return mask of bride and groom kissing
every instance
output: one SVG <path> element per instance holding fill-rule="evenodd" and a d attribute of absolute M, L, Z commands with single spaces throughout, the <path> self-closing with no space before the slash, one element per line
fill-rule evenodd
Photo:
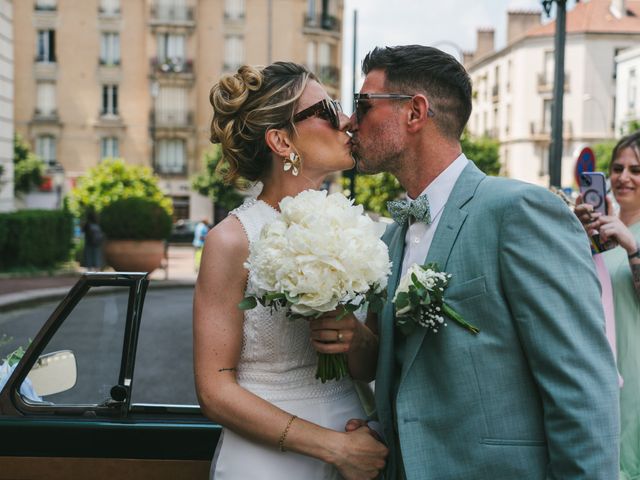
<path fill-rule="evenodd" d="M 354 114 L 348 119 L 311 73 L 294 63 L 278 62 L 265 68 L 241 67 L 236 74 L 223 76 L 210 93 L 214 113 L 210 138 L 221 145 L 231 181 L 239 177 L 264 184 L 260 195 L 236 210 L 208 234 L 194 296 L 194 362 L 197 394 L 204 414 L 224 427 L 212 464 L 211 479 L 361 479 L 368 478 L 403 479 L 617 479 L 619 423 L 617 372 L 605 335 L 599 287 L 584 230 L 569 209 L 547 190 L 512 180 L 485 176 L 461 151 L 459 139 L 471 113 L 472 81 L 456 59 L 435 48 L 414 45 L 374 49 L 363 61 L 364 85 L 355 97 Z M 393 207 L 394 221 L 383 235 L 393 267 L 387 285 L 387 298 L 394 298 L 399 281 L 414 265 L 435 264 L 449 276 L 445 302 L 481 332 L 476 335 L 452 321 L 437 331 L 418 326 L 409 333 L 398 327 L 398 312 L 392 301 L 360 323 L 351 313 L 336 322 L 337 311 L 312 320 L 287 319 L 284 311 L 260 306 L 243 312 L 238 307 L 249 285 L 245 263 L 263 228 L 279 216 L 279 201 L 306 190 L 319 188 L 328 173 L 352 168 L 354 158 L 361 173 L 389 172 L 397 177 L 410 199 Z M 315 379 L 316 354 L 345 354 L 350 377 L 322 383 Z M 370 428 L 352 379 L 375 381 L 376 419 L 381 427 L 379 435 Z"/>

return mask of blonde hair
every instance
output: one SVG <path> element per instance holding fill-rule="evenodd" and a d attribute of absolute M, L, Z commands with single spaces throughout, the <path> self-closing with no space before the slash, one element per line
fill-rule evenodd
<path fill-rule="evenodd" d="M 252 181 L 261 180 L 271 168 L 271 151 L 266 142 L 266 131 L 272 128 L 282 128 L 290 132 L 293 131 L 293 118 L 299 98 L 310 79 L 317 80 L 304 66 L 289 62 L 276 62 L 265 68 L 244 65 L 234 74 L 224 75 L 210 91 L 210 101 L 213 108 L 213 119 L 211 125 L 211 143 L 221 143 L 222 153 L 222 161 L 219 166 L 226 164 L 225 173 L 225 180 L 229 182 L 237 181 L 240 177 Z"/>

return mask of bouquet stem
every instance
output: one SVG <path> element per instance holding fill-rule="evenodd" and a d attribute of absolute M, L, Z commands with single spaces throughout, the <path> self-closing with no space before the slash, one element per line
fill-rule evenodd
<path fill-rule="evenodd" d="M 445 303 L 442 304 L 444 313 L 450 318 L 469 331 L 474 334 L 479 334 L 479 329 L 473 325 L 465 321 L 455 310 L 450 307 Z"/>
<path fill-rule="evenodd" d="M 339 380 L 344 377 L 348 376 L 347 358 L 345 354 L 328 354 L 318 353 L 318 364 L 315 378 L 320 379 L 322 383 L 326 383 L 327 380 Z"/>

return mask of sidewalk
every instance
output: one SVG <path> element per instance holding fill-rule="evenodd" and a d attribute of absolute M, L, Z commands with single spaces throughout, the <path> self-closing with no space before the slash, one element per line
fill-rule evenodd
<path fill-rule="evenodd" d="M 83 272 L 79 271 L 50 276 L 28 277 L 0 278 L 0 311 L 38 301 L 63 297 L 76 282 Z M 185 286 L 194 285 L 197 275 L 194 270 L 194 249 L 189 245 L 170 245 L 168 251 L 168 261 L 165 268 L 155 270 L 149 277 L 155 286 Z"/>

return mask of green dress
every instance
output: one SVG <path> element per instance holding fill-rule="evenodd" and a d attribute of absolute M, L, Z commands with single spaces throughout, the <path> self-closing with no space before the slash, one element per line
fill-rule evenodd
<path fill-rule="evenodd" d="M 615 309 L 617 356 L 618 369 L 624 381 L 620 394 L 621 410 L 621 467 L 620 480 L 640 480 L 640 300 L 634 289 L 626 251 L 622 248 L 618 247 L 603 254 L 606 265 L 611 277 Z M 640 241 L 640 223 L 636 223 L 629 227 L 636 240 Z"/>

